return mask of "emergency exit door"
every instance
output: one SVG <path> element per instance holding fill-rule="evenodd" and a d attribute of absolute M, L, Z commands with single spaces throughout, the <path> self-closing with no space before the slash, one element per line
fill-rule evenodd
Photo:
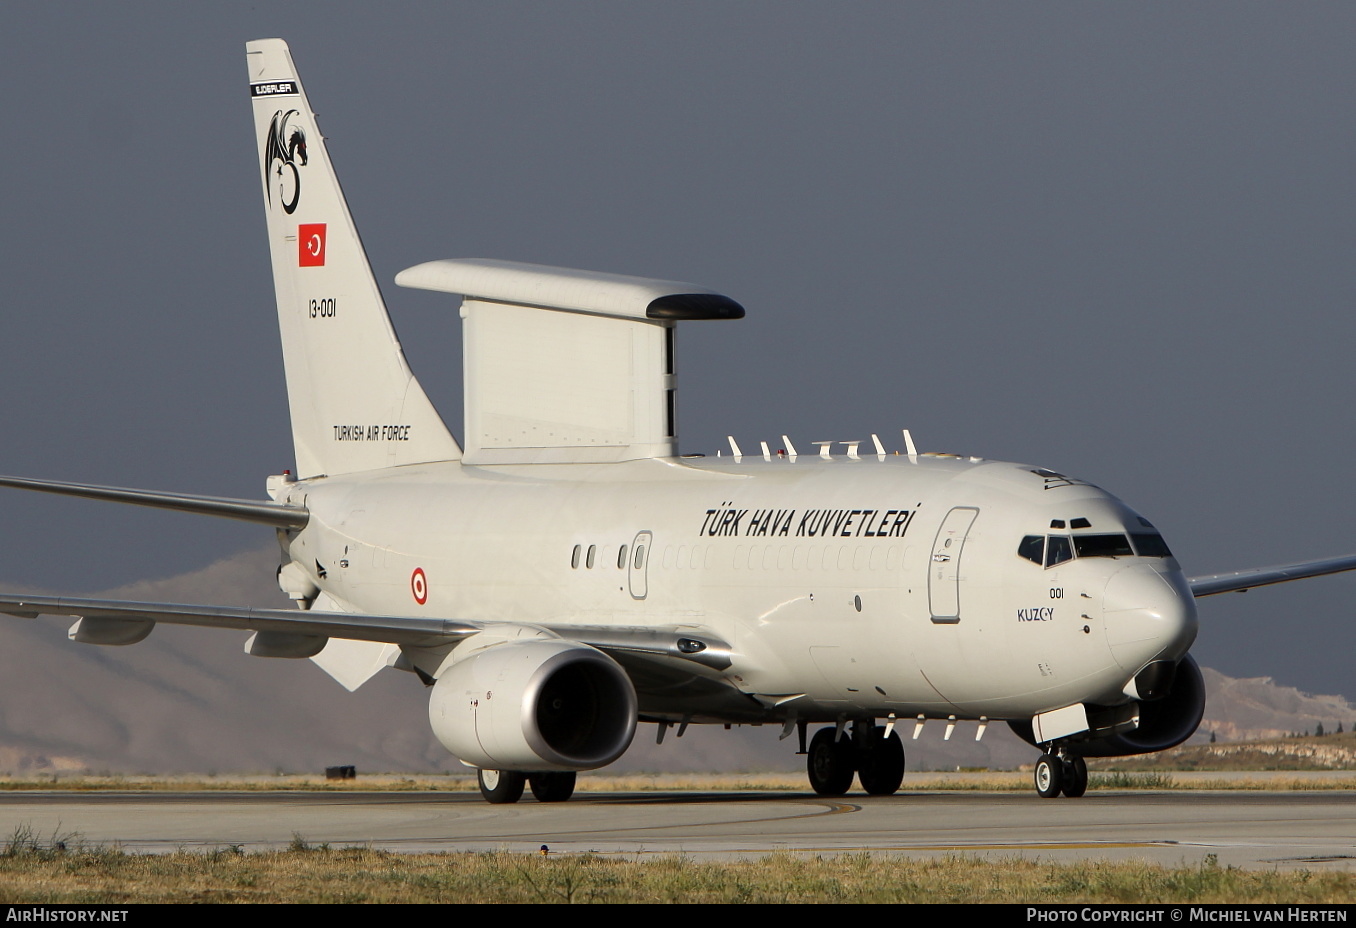
<path fill-rule="evenodd" d="M 629 562 L 629 583 L 630 593 L 633 598 L 639 600 L 645 599 L 647 594 L 647 566 L 652 540 L 652 532 L 645 531 L 637 534 L 632 544 Z"/>

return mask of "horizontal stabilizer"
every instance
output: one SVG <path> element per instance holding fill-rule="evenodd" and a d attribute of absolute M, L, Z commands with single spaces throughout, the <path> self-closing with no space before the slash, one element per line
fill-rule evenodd
<path fill-rule="evenodd" d="M 300 529 L 306 525 L 309 515 L 304 508 L 290 505 L 258 501 L 72 483 L 5 476 L 0 476 L 0 486 L 16 488 L 202 514 L 265 524 L 280 528 Z"/>

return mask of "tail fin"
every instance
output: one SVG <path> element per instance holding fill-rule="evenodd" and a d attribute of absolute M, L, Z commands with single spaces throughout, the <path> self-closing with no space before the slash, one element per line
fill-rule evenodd
<path fill-rule="evenodd" d="M 277 38 L 248 42 L 247 59 L 298 473 L 301 477 L 339 474 L 407 464 L 460 459 L 461 450 L 408 367 L 285 42 Z"/>

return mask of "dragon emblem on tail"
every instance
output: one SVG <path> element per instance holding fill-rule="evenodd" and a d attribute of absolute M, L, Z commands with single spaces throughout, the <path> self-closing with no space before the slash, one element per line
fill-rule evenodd
<path fill-rule="evenodd" d="M 290 120 L 299 113 L 296 109 L 279 110 L 274 114 L 264 146 L 263 158 L 265 187 L 270 205 L 275 186 L 279 195 L 279 201 L 285 213 L 292 214 L 298 205 L 300 194 L 300 175 L 297 169 L 298 163 L 303 166 L 308 162 L 305 133 L 300 127 L 290 124 Z"/>

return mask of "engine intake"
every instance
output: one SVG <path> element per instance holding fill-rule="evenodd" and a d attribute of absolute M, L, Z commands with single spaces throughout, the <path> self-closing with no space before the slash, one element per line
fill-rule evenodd
<path fill-rule="evenodd" d="M 551 638 L 508 640 L 474 651 L 444 671 L 434 685 L 430 700 L 430 720 L 436 738 L 463 762 L 487 769 L 534 771 L 594 769 L 613 762 L 626 751 L 634 735 L 637 719 L 637 701 L 632 684 L 623 669 L 607 655 L 587 645 Z M 459 647 L 474 646 L 474 638 Z"/>

